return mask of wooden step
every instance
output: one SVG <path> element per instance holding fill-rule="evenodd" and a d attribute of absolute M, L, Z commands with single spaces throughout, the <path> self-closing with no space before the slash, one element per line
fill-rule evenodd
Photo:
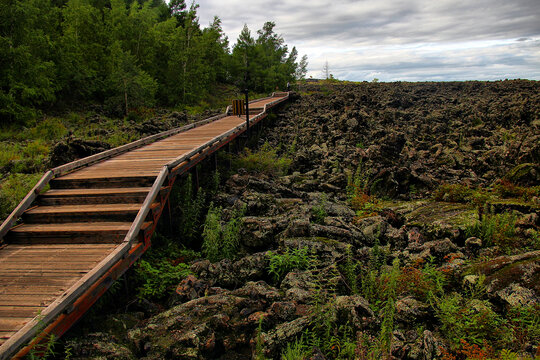
<path fill-rule="evenodd" d="M 39 196 L 38 203 L 41 205 L 98 204 L 133 203 L 142 203 L 151 189 L 150 187 L 135 187 L 131 188 L 97 188 L 91 189 L 87 188 L 65 189 L 52 189 Z"/>
<path fill-rule="evenodd" d="M 264 111 L 264 109 L 259 107 L 255 108 L 251 108 L 250 106 L 249 111 L 250 115 L 255 115 L 260 113 Z"/>
<path fill-rule="evenodd" d="M 143 204 L 87 204 L 85 205 L 66 205 L 44 206 L 37 206 L 25 212 L 23 216 L 23 222 L 27 224 L 44 223 L 59 223 L 82 222 L 94 222 L 99 221 L 112 222 L 132 222 Z"/>
<path fill-rule="evenodd" d="M 85 178 L 78 178 L 62 177 L 53 179 L 49 182 L 51 189 L 76 189 L 117 188 L 151 187 L 153 184 L 156 178 L 155 176 L 128 176 L 126 177 L 107 177 Z"/>
<path fill-rule="evenodd" d="M 79 222 L 77 223 L 43 224 L 22 224 L 10 230 L 6 237 L 7 243 L 26 244 L 58 244 L 67 243 L 71 244 L 80 243 L 119 243 L 123 241 L 132 224 L 131 222 Z M 145 223 L 146 228 L 152 223 Z"/>

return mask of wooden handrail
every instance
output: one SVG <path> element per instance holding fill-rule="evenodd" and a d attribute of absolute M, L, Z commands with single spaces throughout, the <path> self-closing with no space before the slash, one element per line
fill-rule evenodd
<path fill-rule="evenodd" d="M 147 195 L 139 211 L 128 232 L 125 237 L 124 242 L 131 242 L 137 237 L 142 226 L 150 210 L 150 208 L 158 194 L 167 177 L 169 173 L 169 169 L 167 166 L 163 166 L 150 191 Z"/>
<path fill-rule="evenodd" d="M 226 113 L 224 113 L 177 128 L 172 129 L 140 139 L 113 149 L 112 149 L 80 159 L 74 161 L 54 168 L 45 173 L 44 175 L 36 185 L 25 197 L 0 226 L 0 242 L 17 220 L 30 206 L 36 198 L 38 193 L 49 184 L 50 180 L 77 169 L 120 154 L 126 152 L 135 148 L 143 146 L 153 142 L 206 124 L 227 116 Z"/>
<path fill-rule="evenodd" d="M 160 190 L 169 172 L 167 167 L 163 166 L 150 191 L 147 195 L 144 202 L 121 245 L 80 279 L 44 310 L 41 314 L 30 321 L 13 336 L 0 346 L 0 360 L 5 360 L 4 354 L 10 354 L 22 345 L 33 338 L 40 330 L 40 324 L 44 323 L 47 324 L 62 312 L 64 308 L 81 295 L 98 279 L 104 275 L 110 268 L 127 254 L 131 248 L 133 242 L 137 237 L 146 217 L 150 211 L 150 207 Z"/>
<path fill-rule="evenodd" d="M 39 181 L 11 213 L 6 219 L 0 226 L 0 242 L 20 216 L 28 209 L 39 193 L 42 190 L 47 186 L 49 182 L 53 177 L 53 172 L 49 170 L 49 171 L 45 173 Z"/>
<path fill-rule="evenodd" d="M 169 174 L 176 166 L 208 148 L 225 139 L 244 128 L 246 124 L 242 123 L 225 133 L 210 140 L 200 147 L 186 154 L 180 156 L 164 165 L 153 184 L 122 243 L 111 253 L 67 290 L 39 315 L 27 323 L 13 336 L 0 346 L 0 360 L 4 360 L 17 349 L 36 335 L 40 330 L 41 324 L 47 324 L 55 318 L 88 289 L 96 281 L 101 277 L 128 253 L 139 233 L 153 203 Z M 10 227 L 10 225 L 27 209 L 41 191 L 55 175 L 55 169 L 60 173 L 72 170 L 83 165 L 73 162 L 48 171 L 27 195 L 25 198 L 0 227 L 0 233 L 3 237 Z M 288 95 L 284 98 L 265 104 L 263 111 L 249 121 L 256 121 L 263 117 L 268 108 L 288 98 Z M 210 118 L 196 123 L 202 125 L 225 116 L 221 114 L 216 117 Z M 184 131 L 188 126 L 195 127 L 191 124 L 184 127 L 176 129 L 177 133 Z M 146 138 L 155 139 L 164 132 Z M 176 132 L 167 131 L 172 135 Z M 73 168 L 66 165 L 74 166 Z"/>
<path fill-rule="evenodd" d="M 210 118 L 202 120 L 177 128 L 172 129 L 140 139 L 113 149 L 107 150 L 60 166 L 52 169 L 55 177 L 66 173 L 76 169 L 122 153 L 126 152 L 135 148 L 143 146 L 164 138 L 198 127 L 219 119 L 225 117 L 227 113 L 222 114 Z"/>

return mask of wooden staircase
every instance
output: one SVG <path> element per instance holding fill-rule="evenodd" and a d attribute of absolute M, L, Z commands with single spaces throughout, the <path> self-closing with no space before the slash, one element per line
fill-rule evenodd
<path fill-rule="evenodd" d="M 0 359 L 21 358 L 32 346 L 45 341 L 50 334 L 60 336 L 91 307 L 116 279 L 122 275 L 150 246 L 150 239 L 164 207 L 175 179 L 245 131 L 245 117 L 229 116 L 228 111 L 224 114 L 162 133 L 50 170 L 44 176 L 0 227 L 0 281 Z M 281 93 L 249 103 L 254 110 L 249 122 L 255 124 L 266 116 L 268 109 L 288 99 L 288 93 Z"/>

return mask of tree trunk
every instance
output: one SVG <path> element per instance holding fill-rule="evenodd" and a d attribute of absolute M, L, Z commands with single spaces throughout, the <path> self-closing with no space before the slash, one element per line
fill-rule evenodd
<path fill-rule="evenodd" d="M 127 117 L 128 113 L 128 102 L 127 85 L 127 81 L 128 80 L 124 79 L 124 91 L 125 109 L 125 114 Z"/>

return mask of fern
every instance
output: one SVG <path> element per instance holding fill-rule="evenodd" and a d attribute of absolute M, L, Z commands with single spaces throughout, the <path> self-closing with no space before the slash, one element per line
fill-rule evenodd
<path fill-rule="evenodd" d="M 244 208 L 233 212 L 229 221 L 225 223 L 222 220 L 222 208 L 216 207 L 211 202 L 206 218 L 203 229 L 203 240 L 202 249 L 205 256 L 212 262 L 218 261 L 224 258 L 232 259 L 236 257 L 238 251 L 242 218 L 246 209 Z"/>
<path fill-rule="evenodd" d="M 191 273 L 187 264 L 181 263 L 177 265 L 173 265 L 169 259 L 162 259 L 161 261 L 153 265 L 145 260 L 141 260 L 136 268 L 136 272 L 139 278 L 142 279 L 143 283 L 138 290 L 138 295 L 140 298 L 153 299 L 162 299 L 167 296 L 172 292 L 173 287 L 177 285 L 181 280 Z"/>
<path fill-rule="evenodd" d="M 279 283 L 287 273 L 294 269 L 302 270 L 307 269 L 310 263 L 315 258 L 309 255 L 307 247 L 297 249 L 287 249 L 284 254 L 279 254 L 269 251 L 267 254 L 269 261 L 268 271 L 276 283 Z"/>
<path fill-rule="evenodd" d="M 221 245 L 221 219 L 222 209 L 219 207 L 214 207 L 213 203 L 211 203 L 206 217 L 202 233 L 203 239 L 202 249 L 203 253 L 209 260 L 213 262 L 217 261 L 221 259 L 220 249 Z"/>

